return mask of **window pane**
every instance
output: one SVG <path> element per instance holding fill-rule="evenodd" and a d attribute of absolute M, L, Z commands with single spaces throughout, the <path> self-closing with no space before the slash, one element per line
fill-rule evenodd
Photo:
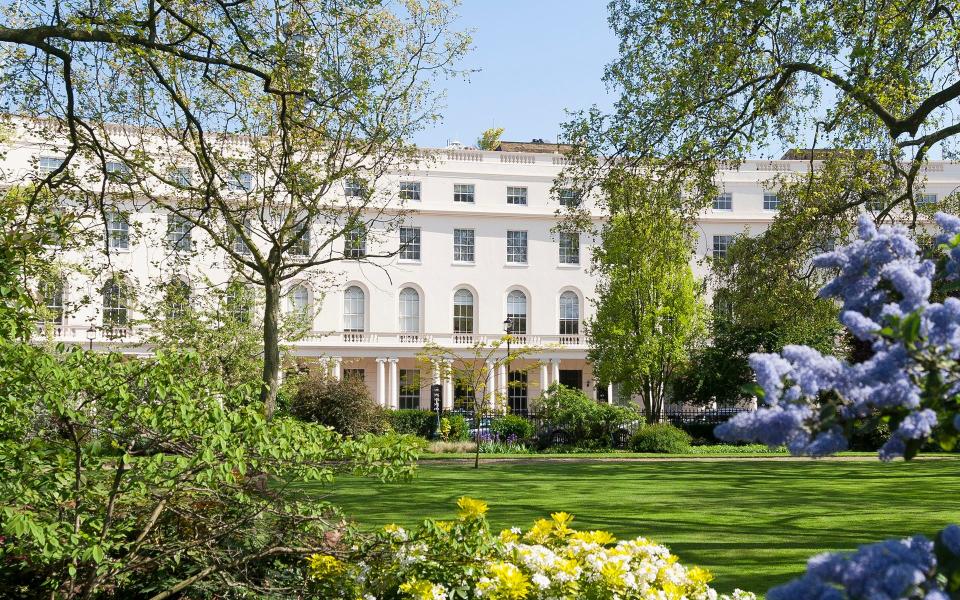
<path fill-rule="evenodd" d="M 53 281 L 44 281 L 40 283 L 39 292 L 44 310 L 43 321 L 49 323 L 62 324 L 64 312 L 63 295 L 63 281 L 55 280 Z"/>
<path fill-rule="evenodd" d="M 112 280 L 103 287 L 103 323 L 106 327 L 126 325 L 128 320 L 127 299 L 124 287 L 119 280 Z"/>
<path fill-rule="evenodd" d="M 474 243 L 475 245 L 475 234 L 473 229 L 454 229 L 454 260 L 458 262 L 474 262 L 475 258 Z"/>
<path fill-rule="evenodd" d="M 192 247 L 192 224 L 180 215 L 172 214 L 167 214 L 167 241 L 171 248 L 177 251 L 190 252 Z"/>
<path fill-rule="evenodd" d="M 419 370 L 415 369 L 399 369 L 399 392 L 398 405 L 400 409 L 420 409 L 420 383 Z"/>
<path fill-rule="evenodd" d="M 412 181 L 400 182 L 400 200 L 421 201 L 421 183 Z"/>
<path fill-rule="evenodd" d="M 453 329 L 454 333 L 469 334 L 474 333 L 474 300 L 473 295 L 469 290 L 461 289 L 454 294 L 454 318 Z"/>
<path fill-rule="evenodd" d="M 289 304 L 291 312 L 305 314 L 308 312 L 309 304 L 309 293 L 307 288 L 302 285 L 298 285 L 289 292 Z"/>
<path fill-rule="evenodd" d="M 364 369 L 360 368 L 343 368 L 343 379 L 346 380 L 348 379 L 357 381 L 361 381 L 361 382 L 365 380 L 365 373 Z"/>
<path fill-rule="evenodd" d="M 41 156 L 38 162 L 38 168 L 42 174 L 48 174 L 60 167 L 63 163 L 65 159 L 57 157 Z"/>
<path fill-rule="evenodd" d="M 715 197 L 713 203 L 713 210 L 732 210 L 732 194 L 728 192 L 727 193 L 723 193 Z"/>
<path fill-rule="evenodd" d="M 577 335 L 579 332 L 579 324 L 580 320 L 579 311 L 579 298 L 573 291 L 567 291 L 561 294 L 559 301 L 559 333 L 562 335 Z"/>
<path fill-rule="evenodd" d="M 344 331 L 351 332 L 362 332 L 365 328 L 365 298 L 364 293 L 359 287 L 351 286 L 345 291 L 344 298 Z"/>
<path fill-rule="evenodd" d="M 420 331 L 420 304 L 419 295 L 417 291 L 411 288 L 406 288 L 401 291 L 399 299 L 400 331 L 404 333 L 415 333 Z"/>
<path fill-rule="evenodd" d="M 108 230 L 109 247 L 112 249 L 129 249 L 129 224 L 125 217 L 119 213 L 113 212 L 108 214 L 108 220 L 107 224 Z"/>
<path fill-rule="evenodd" d="M 471 203 L 475 202 L 475 188 L 474 184 L 454 184 L 454 202 L 466 202 Z"/>
<path fill-rule="evenodd" d="M 190 289 L 187 283 L 178 279 L 174 279 L 168 286 L 166 292 L 166 318 L 170 320 L 174 320 L 182 318 L 188 311 L 190 304 Z"/>
<path fill-rule="evenodd" d="M 244 255 L 248 255 L 252 252 L 243 239 L 243 238 L 236 234 L 233 241 L 233 246 L 234 252 Z M 252 226 L 251 221 L 248 219 L 244 221 L 244 233 L 249 239 L 252 235 Z"/>
<path fill-rule="evenodd" d="M 580 260 L 579 249 L 579 234 L 570 232 L 560 232 L 559 237 L 559 259 L 561 264 L 579 264 Z"/>
<path fill-rule="evenodd" d="M 526 415 L 528 411 L 528 375 L 526 371 L 511 371 L 509 375 L 508 398 L 510 411 L 515 414 Z"/>
<path fill-rule="evenodd" d="M 294 256 L 299 256 L 304 257 L 310 255 L 311 247 L 311 233 L 309 223 L 303 222 L 293 228 L 291 233 L 293 237 L 297 237 L 296 241 L 294 241 L 290 248 L 290 254 Z"/>
<path fill-rule="evenodd" d="M 527 231 L 507 231 L 507 263 L 527 263 Z"/>
<path fill-rule="evenodd" d="M 775 194 L 767 192 L 763 196 L 763 206 L 764 210 L 779 210 L 780 202 L 778 196 Z"/>
<path fill-rule="evenodd" d="M 507 195 L 506 199 L 508 204 L 523 205 L 527 204 L 527 187 L 511 187 L 507 187 Z"/>
<path fill-rule="evenodd" d="M 252 304 L 249 291 L 242 283 L 236 282 L 230 282 L 225 291 L 222 299 L 224 316 L 229 318 L 238 323 L 248 324 L 251 320 Z"/>
<path fill-rule="evenodd" d="M 345 233 L 345 243 L 344 256 L 347 258 L 360 259 L 366 256 L 366 228 L 362 225 L 358 225 Z"/>
<path fill-rule="evenodd" d="M 559 202 L 561 206 L 570 207 L 577 207 L 580 203 L 580 199 L 578 194 L 574 189 L 568 188 L 560 189 L 559 196 Z"/>
<path fill-rule="evenodd" d="M 713 235 L 713 258 L 721 259 L 726 257 L 728 248 L 733 242 L 734 235 Z"/>
<path fill-rule="evenodd" d="M 525 294 L 517 289 L 509 293 L 507 300 L 507 318 L 510 320 L 512 333 L 519 334 L 526 334 L 527 330 L 527 300 Z"/>
<path fill-rule="evenodd" d="M 344 183 L 344 193 L 347 198 L 360 198 L 363 194 L 363 185 L 361 181 L 357 180 L 349 180 Z"/>
<path fill-rule="evenodd" d="M 226 183 L 227 189 L 234 191 L 252 191 L 253 187 L 253 178 L 251 173 L 247 172 L 241 172 L 231 176 L 228 175 Z"/>
<path fill-rule="evenodd" d="M 403 260 L 420 260 L 421 257 L 420 252 L 420 227 L 400 227 L 400 247 L 399 258 Z"/>

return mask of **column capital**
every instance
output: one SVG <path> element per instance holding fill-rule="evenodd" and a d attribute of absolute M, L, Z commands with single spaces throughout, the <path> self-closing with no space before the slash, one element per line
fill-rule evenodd
<path fill-rule="evenodd" d="M 386 359 L 387 360 L 391 363 L 398 363 L 399 359 L 400 358 L 395 357 L 391 357 Z"/>
<path fill-rule="evenodd" d="M 374 360 L 379 363 L 384 363 L 389 359 L 382 357 L 378 357 Z"/>

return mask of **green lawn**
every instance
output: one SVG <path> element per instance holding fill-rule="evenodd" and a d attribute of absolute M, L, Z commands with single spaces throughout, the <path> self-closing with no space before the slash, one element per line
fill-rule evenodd
<path fill-rule="evenodd" d="M 932 460 L 883 464 L 874 459 L 852 462 L 805 462 L 728 460 L 665 462 L 569 462 L 531 460 L 482 464 L 479 472 L 464 464 L 422 463 L 415 481 L 401 484 L 376 484 L 366 480 L 339 480 L 331 499 L 359 522 L 373 527 L 392 522 L 410 526 L 427 517 L 450 518 L 455 514 L 455 500 L 463 494 L 487 500 L 491 505 L 489 517 L 493 527 L 528 526 L 536 518 L 561 509 L 576 514 L 575 525 L 582 529 L 606 529 L 623 538 L 642 535 L 668 545 L 687 564 L 708 567 L 716 576 L 715 586 L 723 592 L 738 587 L 761 592 L 802 572 L 807 557 L 824 550 L 851 549 L 862 543 L 915 533 L 932 534 L 950 522 L 960 522 L 960 460 Z"/>

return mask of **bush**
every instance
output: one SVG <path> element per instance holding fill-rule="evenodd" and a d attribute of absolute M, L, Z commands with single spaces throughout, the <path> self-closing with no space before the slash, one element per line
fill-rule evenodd
<path fill-rule="evenodd" d="M 631 440 L 631 449 L 635 452 L 677 454 L 690 452 L 692 439 L 686 432 L 670 424 L 663 423 L 647 425 L 638 430 Z"/>
<path fill-rule="evenodd" d="M 301 420 L 327 425 L 343 435 L 359 436 L 365 433 L 381 433 L 385 427 L 383 411 L 371 398 L 367 387 L 362 381 L 353 378 L 335 379 L 320 373 L 311 373 L 301 380 L 291 401 L 290 413 Z"/>
<path fill-rule="evenodd" d="M 532 438 L 534 434 L 534 428 L 531 422 L 525 418 L 518 415 L 508 414 L 496 418 L 491 422 L 490 429 L 491 433 L 497 438 L 502 441 L 512 440 L 516 442 L 523 442 Z"/>
<path fill-rule="evenodd" d="M 400 410 L 385 411 L 386 419 L 392 429 L 397 433 L 415 435 L 428 439 L 434 437 L 437 429 L 437 414 L 433 411 L 418 409 L 404 409 Z"/>
<path fill-rule="evenodd" d="M 470 425 L 464 416 L 460 415 L 452 415 L 448 417 L 450 424 L 449 442 L 461 442 L 470 440 Z"/>
<path fill-rule="evenodd" d="M 642 424 L 644 418 L 636 406 L 621 406 L 598 403 L 587 397 L 582 391 L 555 384 L 537 400 L 537 404 L 543 415 L 550 430 L 563 430 L 569 436 L 571 444 L 599 449 L 611 448 L 614 432 L 622 427 Z M 549 444 L 549 430 L 542 443 Z"/>

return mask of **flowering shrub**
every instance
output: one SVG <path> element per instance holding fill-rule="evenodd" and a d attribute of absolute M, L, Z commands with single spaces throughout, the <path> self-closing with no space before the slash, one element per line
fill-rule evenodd
<path fill-rule="evenodd" d="M 825 455 L 846 449 L 855 422 L 873 418 L 890 427 L 891 435 L 879 450 L 881 460 L 914 456 L 925 442 L 931 439 L 947 451 L 956 448 L 960 439 L 960 298 L 947 298 L 941 303 L 929 301 L 935 280 L 956 290 L 960 272 L 960 219 L 939 213 L 936 218 L 945 233 L 939 237 L 939 262 L 924 258 L 903 227 L 875 227 L 865 215 L 859 222 L 859 240 L 815 259 L 816 266 L 837 269 L 840 274 L 821 290 L 821 296 L 843 300 L 840 321 L 858 338 L 871 344 L 873 355 L 862 363 L 850 363 L 803 346 L 786 346 L 781 354 L 753 354 L 750 360 L 758 381 L 756 392 L 768 405 L 754 412 L 739 414 L 716 430 L 718 437 L 730 440 L 757 440 L 772 446 L 786 445 L 793 454 Z"/>
<path fill-rule="evenodd" d="M 526 533 L 515 527 L 493 535 L 486 522 L 487 504 L 464 496 L 458 502 L 459 512 L 456 521 L 426 521 L 418 530 L 409 532 L 394 524 L 354 545 L 346 556 L 315 555 L 308 558 L 308 570 L 319 597 L 376 600 L 399 598 L 415 600 L 481 599 L 488 600 L 581 600 L 620 599 L 755 600 L 755 595 L 737 590 L 732 596 L 720 595 L 708 585 L 712 577 L 705 569 L 684 567 L 668 549 L 644 538 L 618 541 L 606 531 L 578 531 L 570 527 L 574 517 L 562 512 L 552 514 L 550 519 L 538 519 Z"/>
<path fill-rule="evenodd" d="M 524 454 L 531 453 L 531 449 L 515 434 L 505 435 L 490 431 L 481 431 L 479 435 L 480 447 L 480 452 L 487 454 L 505 454 L 509 453 L 518 454 Z"/>

